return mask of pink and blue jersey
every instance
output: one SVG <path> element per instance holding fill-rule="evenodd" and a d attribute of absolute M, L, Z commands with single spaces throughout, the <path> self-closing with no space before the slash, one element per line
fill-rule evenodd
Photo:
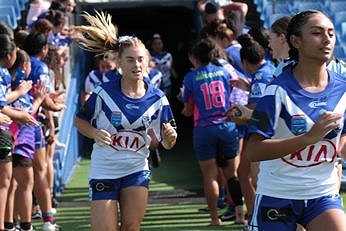
<path fill-rule="evenodd" d="M 120 85 L 121 78 L 102 84 L 96 88 L 88 100 L 78 113 L 77 117 L 87 121 L 96 128 L 105 130 L 111 134 L 112 143 L 108 146 L 100 146 L 95 143 L 91 157 L 90 179 L 100 179 L 109 178 L 116 179 L 137 172 L 145 170 L 149 170 L 147 159 L 149 155 L 149 147 L 151 139 L 147 132 L 152 129 L 158 140 L 162 140 L 161 133 L 162 123 L 169 123 L 175 127 L 173 115 L 167 99 L 163 92 L 149 84 L 146 92 L 144 96 L 140 98 L 130 98 L 123 94 Z"/>
<path fill-rule="evenodd" d="M 249 133 L 257 133 L 267 138 L 280 139 L 284 139 L 302 134 L 308 132 L 320 116 L 322 111 L 329 111 L 337 113 L 345 114 L 346 108 L 346 83 L 345 78 L 331 71 L 328 70 L 329 82 L 326 88 L 322 91 L 317 93 L 305 91 L 299 84 L 292 73 L 292 66 L 290 66 L 266 88 L 265 93 L 258 102 L 249 127 Z M 339 130 L 332 130 L 320 141 L 315 144 L 303 148 L 278 159 L 263 161 L 260 164 L 260 171 L 258 176 L 257 193 L 263 195 L 279 198 L 294 199 L 301 200 L 317 198 L 323 196 L 337 194 L 339 189 L 339 183 L 336 166 L 338 162 L 337 157 L 337 151 L 341 134 L 346 132 L 345 121 L 346 116 L 344 116 Z"/>
<path fill-rule="evenodd" d="M 13 153 L 19 155 L 26 157 L 33 160 L 35 149 L 35 139 L 32 138 L 35 137 L 35 126 L 28 126 L 22 125 L 14 121 L 10 125 L 9 129 L 13 135 L 14 139 L 14 149 Z M 26 95 L 20 97 L 10 104 L 13 108 L 31 113 L 32 111 L 33 97 L 28 93 L 24 94 Z M 21 80 L 25 79 L 25 73 L 23 73 L 23 70 L 17 70 L 14 81 L 13 81 L 11 86 L 13 90 L 20 84 Z"/>
<path fill-rule="evenodd" d="M 230 108 L 230 83 L 231 75 L 222 67 L 210 64 L 200 67 L 191 72 L 187 73 L 184 78 L 183 87 L 183 102 L 187 103 L 192 95 L 195 106 L 194 119 L 195 121 L 195 127 L 204 127 L 217 124 L 224 123 L 225 113 Z"/>

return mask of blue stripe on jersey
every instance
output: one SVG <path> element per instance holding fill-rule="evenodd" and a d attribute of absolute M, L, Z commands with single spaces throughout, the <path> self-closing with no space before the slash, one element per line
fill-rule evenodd
<path fill-rule="evenodd" d="M 259 99 L 263 96 L 266 86 L 271 82 L 273 78 L 273 74 L 275 70 L 275 68 L 271 63 L 267 62 L 265 63 L 259 67 L 255 73 L 251 75 L 252 79 L 251 85 L 250 88 L 250 92 L 249 96 L 248 103 L 257 103 Z"/>
<path fill-rule="evenodd" d="M 255 110 L 260 117 L 255 119 L 250 125 L 249 128 L 249 132 L 259 133 L 267 138 L 274 136 L 285 137 L 292 136 L 293 133 L 287 134 L 288 130 L 292 132 L 294 122 L 300 119 L 304 119 L 307 124 L 305 129 L 309 130 L 313 123 L 319 119 L 321 110 L 331 111 L 344 114 L 344 120 L 346 117 L 345 111 L 346 105 L 346 82 L 343 77 L 331 71 L 328 70 L 329 82 L 326 88 L 321 92 L 314 93 L 305 91 L 299 84 L 294 77 L 292 73 L 292 67 L 289 67 L 267 87 L 265 94 L 260 100 Z M 267 122 L 268 127 L 259 125 L 261 125 L 256 119 L 259 120 L 267 117 L 271 119 Z M 279 118 L 285 122 L 285 125 L 278 121 Z M 344 122 L 343 127 L 343 133 L 346 130 Z M 274 128 L 276 133 L 274 135 Z M 301 118 L 294 117 L 296 116 Z"/>
<path fill-rule="evenodd" d="M 151 85 L 149 85 L 145 95 L 141 98 L 137 99 L 129 98 L 122 93 L 120 87 L 120 79 L 106 83 L 105 83 L 95 89 L 91 96 L 86 103 L 77 114 L 77 117 L 88 121 L 92 123 L 98 117 L 102 116 L 103 124 L 111 124 L 114 129 L 118 130 L 125 129 L 129 129 L 137 131 L 141 131 L 145 130 L 150 126 L 152 122 L 157 120 L 160 115 L 160 122 L 170 122 L 173 118 L 173 114 L 169 106 L 167 98 L 164 96 L 163 92 L 155 88 Z M 95 126 L 98 124 L 92 124 Z"/>
<path fill-rule="evenodd" d="M 10 87 L 11 80 L 11 76 L 9 72 L 6 68 L 1 68 L 0 66 L 0 106 L 3 107 L 7 105 L 6 94 Z"/>

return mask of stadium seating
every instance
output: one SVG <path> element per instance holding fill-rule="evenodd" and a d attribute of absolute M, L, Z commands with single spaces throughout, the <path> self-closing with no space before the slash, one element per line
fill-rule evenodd
<path fill-rule="evenodd" d="M 0 6 L 12 6 L 14 7 L 16 19 L 19 20 L 21 17 L 21 7 L 19 1 L 20 0 L 0 0 Z"/>
<path fill-rule="evenodd" d="M 321 11 L 327 15 L 332 19 L 335 26 L 337 38 L 336 47 L 334 52 L 336 56 L 342 59 L 346 59 L 346 5 L 345 0 L 331 0 L 327 1 L 321 0 L 297 0 L 293 1 L 283 0 L 253 0 L 257 5 L 256 9 L 260 14 L 260 18 L 263 22 L 265 28 L 269 29 L 272 23 L 277 19 L 285 15 L 294 14 L 304 10 L 313 9 Z"/>
<path fill-rule="evenodd" d="M 7 23 L 13 29 L 17 28 L 17 18 L 14 7 L 10 5 L 0 5 L 0 15 L 8 15 L 10 19 Z"/>

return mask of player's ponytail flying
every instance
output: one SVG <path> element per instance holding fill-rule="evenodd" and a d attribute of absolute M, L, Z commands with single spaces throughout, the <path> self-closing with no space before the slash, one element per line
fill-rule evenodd
<path fill-rule="evenodd" d="M 82 33 L 82 36 L 78 42 L 81 46 L 82 49 L 93 52 L 102 54 L 111 51 L 118 51 L 119 46 L 118 35 L 118 30 L 117 26 L 112 23 L 112 18 L 110 14 L 102 12 L 95 11 L 95 15 L 91 15 L 85 11 L 82 16 L 85 18 L 90 25 L 86 26 L 82 25 L 83 26 L 73 26 L 73 30 L 74 29 Z"/>

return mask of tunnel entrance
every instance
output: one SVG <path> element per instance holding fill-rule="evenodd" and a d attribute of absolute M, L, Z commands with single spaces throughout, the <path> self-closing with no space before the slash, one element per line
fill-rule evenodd
<path fill-rule="evenodd" d="M 177 121 L 181 121 L 190 123 L 191 119 L 182 117 L 180 111 L 182 110 L 183 104 L 177 101 L 175 95 L 178 94 L 185 74 L 190 70 L 191 66 L 187 56 L 187 50 L 192 41 L 196 39 L 200 31 L 201 26 L 201 22 L 197 8 L 197 0 L 150 0 L 138 1 L 134 1 L 114 1 L 106 3 L 94 3 L 96 4 L 79 3 L 77 9 L 77 15 L 85 11 L 93 14 L 93 10 L 100 10 L 105 11 L 111 14 L 113 23 L 118 26 L 119 35 L 134 35 L 138 37 L 145 43 L 149 41 L 154 33 L 159 33 L 164 41 L 165 49 L 173 55 L 174 68 L 177 73 L 177 78 L 173 80 L 173 97 L 171 100 L 171 106 Z"/>

